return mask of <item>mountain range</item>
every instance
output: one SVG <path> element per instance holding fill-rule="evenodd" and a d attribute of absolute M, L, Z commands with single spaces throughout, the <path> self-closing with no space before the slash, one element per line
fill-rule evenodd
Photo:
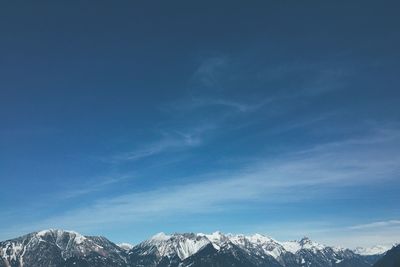
<path fill-rule="evenodd" d="M 266 236 L 258 234 L 248 236 L 227 234 L 216 232 L 212 234 L 190 233 L 168 235 L 160 233 L 145 241 L 133 246 L 127 243 L 118 245 L 101 236 L 84 236 L 74 231 L 56 230 L 51 229 L 38 232 L 34 232 L 17 238 L 0 242 L 0 267 L 67 267 L 71 266 L 94 267 L 221 267 L 229 266 L 244 267 L 371 267 L 378 261 L 382 260 L 387 248 L 379 246 L 369 249 L 358 248 L 354 250 L 327 246 L 317 243 L 307 238 L 296 241 L 280 242 Z"/>

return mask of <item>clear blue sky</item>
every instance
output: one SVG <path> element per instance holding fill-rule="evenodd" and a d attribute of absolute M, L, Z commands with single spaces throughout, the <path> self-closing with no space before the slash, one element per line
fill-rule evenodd
<path fill-rule="evenodd" d="M 208 232 L 263 233 L 279 239 L 295 239 L 307 235 L 320 242 L 347 246 L 385 244 L 400 241 L 400 120 L 400 63 L 399 5 L 397 1 L 266 1 L 105 1 L 3 1 L 0 5 L 0 240 L 46 228 L 72 229 L 86 234 L 103 235 L 116 242 L 138 242 L 158 232 Z"/>

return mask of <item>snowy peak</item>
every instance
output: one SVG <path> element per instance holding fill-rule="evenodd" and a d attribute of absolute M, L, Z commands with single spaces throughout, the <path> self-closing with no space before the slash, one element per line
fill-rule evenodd
<path fill-rule="evenodd" d="M 240 234 L 236 235 L 230 234 L 224 234 L 220 232 L 215 232 L 209 235 L 197 234 L 207 237 L 213 245 L 217 248 L 229 242 L 233 244 L 242 248 L 246 249 L 247 251 L 256 249 L 274 257 L 275 258 L 279 257 L 283 253 L 291 252 L 290 253 L 294 254 L 303 249 L 322 250 L 326 247 L 318 243 L 314 242 L 307 237 L 305 237 L 298 241 L 280 242 L 272 238 L 258 233 L 251 235 L 244 235 Z"/>
<path fill-rule="evenodd" d="M 208 265 L 199 265 L 202 266 L 213 266 L 213 257 L 217 257 L 216 261 L 225 260 L 224 264 L 227 266 L 237 265 L 232 263 L 231 259 L 238 260 L 242 264 L 236 266 L 278 266 L 293 267 L 306 266 L 333 267 L 340 263 L 345 266 L 350 266 L 357 267 L 354 262 L 365 264 L 359 266 L 372 266 L 372 262 L 379 257 L 371 258 L 357 254 L 350 250 L 322 245 L 306 237 L 298 241 L 280 242 L 270 237 L 260 234 L 247 235 L 239 234 L 225 234 L 218 231 L 211 234 L 194 233 L 168 235 L 164 233 L 159 233 L 147 241 L 143 242 L 131 250 L 130 256 L 133 263 L 143 266 L 190 266 L 195 265 L 196 261 L 200 261 L 200 264 L 204 264 L 203 260 L 208 261 Z M 365 265 L 369 261 L 369 265 Z"/>
<path fill-rule="evenodd" d="M 282 254 L 289 253 L 296 254 L 303 250 L 307 250 L 315 252 L 322 251 L 328 248 L 332 249 L 335 253 L 342 253 L 345 249 L 334 247 L 329 247 L 313 241 L 309 237 L 304 237 L 298 241 L 292 241 L 280 242 L 270 237 L 260 234 L 247 235 L 239 234 L 226 234 L 218 231 L 211 234 L 205 234 L 201 233 L 195 234 L 178 234 L 168 235 L 164 233 L 159 233 L 155 235 L 149 240 L 146 242 L 159 243 L 158 248 L 161 255 L 171 255 L 175 252 L 182 260 L 192 255 L 208 244 L 211 243 L 215 249 L 219 250 L 222 247 L 233 245 L 237 246 L 247 251 L 247 252 L 256 250 L 261 253 L 278 258 Z M 379 246 L 368 249 L 364 249 L 358 248 L 352 252 L 362 255 L 375 255 L 382 254 L 390 248 Z"/>
<path fill-rule="evenodd" d="M 222 233 L 218 231 L 215 232 L 211 234 L 204 234 L 200 233 L 196 235 L 204 237 L 206 238 L 211 242 L 215 249 L 219 250 L 221 247 L 222 246 L 226 245 L 231 240 L 227 236 Z"/>
<path fill-rule="evenodd" d="M 110 241 L 103 237 L 91 236 L 84 236 L 76 232 L 63 230 L 50 229 L 36 232 L 35 232 L 10 240 L 0 242 L 0 265 L 3 261 L 6 266 L 18 267 L 25 266 L 63 266 L 68 260 L 78 258 L 84 261 L 97 261 L 97 265 L 102 267 L 104 262 L 111 260 L 117 263 L 121 263 L 125 262 L 125 251 Z M 39 259 L 44 262 L 38 265 L 37 260 Z"/>
<path fill-rule="evenodd" d="M 360 255 L 374 255 L 383 254 L 390 249 L 392 248 L 388 246 L 375 245 L 377 246 L 370 247 L 368 248 L 358 247 L 352 251 Z"/>
<path fill-rule="evenodd" d="M 300 245 L 302 246 L 307 245 L 311 245 L 312 243 L 312 241 L 307 237 L 303 237 L 299 242 Z"/>
<path fill-rule="evenodd" d="M 299 245 L 300 245 L 302 249 L 307 249 L 322 250 L 326 247 L 325 246 L 310 240 L 308 237 L 304 237 L 299 241 Z"/>
<path fill-rule="evenodd" d="M 279 243 L 284 247 L 284 249 L 287 251 L 294 254 L 298 253 L 301 250 L 309 250 L 318 251 L 322 250 L 326 248 L 326 246 L 325 246 L 313 241 L 307 237 L 303 237 L 301 240 L 297 241 L 288 241 Z M 332 249 L 337 250 L 336 248 L 332 248 Z"/>
<path fill-rule="evenodd" d="M 255 243 L 265 243 L 274 242 L 276 241 L 271 238 L 257 233 L 258 234 L 250 235 L 252 236 L 247 236 L 247 239 Z"/>
<path fill-rule="evenodd" d="M 132 250 L 131 249 L 135 246 L 129 243 L 120 243 L 116 245 L 120 246 L 119 247 L 126 251 Z"/>
<path fill-rule="evenodd" d="M 258 255 L 270 256 L 276 259 L 280 257 L 282 253 L 286 253 L 286 252 L 281 244 L 275 240 L 269 237 L 259 234 L 249 235 L 251 236 L 239 235 L 230 235 L 230 239 L 232 243 L 244 250 L 249 254 L 254 253 Z"/>
<path fill-rule="evenodd" d="M 78 233 L 73 231 L 62 230 L 48 229 L 50 230 L 46 230 L 40 231 L 36 233 L 36 237 L 41 239 L 47 241 L 47 239 L 52 238 L 57 244 L 57 241 L 62 240 L 68 239 L 76 244 L 81 244 L 86 241 L 86 237 Z"/>
<path fill-rule="evenodd" d="M 171 236 L 167 235 L 163 232 L 159 232 L 161 233 L 158 233 L 153 236 L 152 236 L 150 240 L 152 241 L 159 242 L 165 241 L 171 238 Z"/>
<path fill-rule="evenodd" d="M 235 244 L 246 243 L 244 242 L 259 243 L 265 243 L 274 242 L 274 240 L 273 239 L 266 236 L 260 234 L 256 234 L 248 236 L 241 234 L 236 235 L 232 234 L 224 234 L 218 231 L 211 234 L 204 234 L 200 233 L 196 235 L 201 236 L 203 236 L 207 238 L 211 242 L 219 245 L 227 242 L 231 242 Z"/>
<path fill-rule="evenodd" d="M 164 233 L 158 233 L 149 240 L 142 243 L 142 246 L 147 248 L 151 250 L 155 247 L 161 257 L 166 257 L 171 258 L 175 256 L 179 257 L 179 259 L 183 260 L 199 251 L 202 248 L 211 242 L 205 237 L 190 233 L 191 234 L 179 234 L 167 235 Z"/>
<path fill-rule="evenodd" d="M 308 237 L 303 238 L 299 241 L 281 242 L 275 240 L 267 236 L 260 234 L 247 235 L 239 234 L 225 234 L 218 231 L 211 234 L 205 234 L 201 233 L 195 234 L 191 233 L 185 234 L 178 234 L 168 235 L 164 233 L 160 233 L 155 235 L 149 240 L 142 243 L 142 246 L 147 247 L 148 252 L 152 250 L 152 246 L 155 246 L 160 256 L 171 258 L 176 255 L 182 260 L 187 258 L 196 253 L 207 245 L 210 244 L 218 251 L 222 249 L 227 250 L 234 246 L 244 251 L 249 255 L 254 254 L 259 256 L 270 257 L 277 259 L 288 253 L 295 254 L 303 250 L 309 250 L 315 253 L 324 250 L 326 246 L 324 246 L 312 241 Z"/>

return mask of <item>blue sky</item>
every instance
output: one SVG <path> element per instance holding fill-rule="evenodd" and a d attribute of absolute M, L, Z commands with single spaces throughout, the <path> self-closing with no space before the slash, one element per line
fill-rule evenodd
<path fill-rule="evenodd" d="M 398 3 L 388 1 L 338 2 L 274 2 L 256 1 L 246 4 L 234 1 L 205 2 L 179 1 L 132 2 L 84 1 L 77 2 L 43 1 L 39 3 L 1 3 L 0 14 L 1 43 L 0 82 L 0 200 L 1 205 L 0 240 L 37 230 L 51 228 L 72 229 L 86 234 L 103 235 L 116 242 L 138 242 L 158 232 L 204 232 L 263 233 L 278 239 L 298 239 L 305 235 L 324 243 L 348 246 L 386 244 L 400 241 L 399 173 L 400 151 L 399 30 Z"/>

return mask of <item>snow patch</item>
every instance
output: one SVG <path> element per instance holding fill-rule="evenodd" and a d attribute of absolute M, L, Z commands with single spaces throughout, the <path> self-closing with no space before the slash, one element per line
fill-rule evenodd
<path fill-rule="evenodd" d="M 289 241 L 287 242 L 283 242 L 281 243 L 285 250 L 294 254 L 295 254 L 302 248 L 300 244 L 296 241 Z"/>

